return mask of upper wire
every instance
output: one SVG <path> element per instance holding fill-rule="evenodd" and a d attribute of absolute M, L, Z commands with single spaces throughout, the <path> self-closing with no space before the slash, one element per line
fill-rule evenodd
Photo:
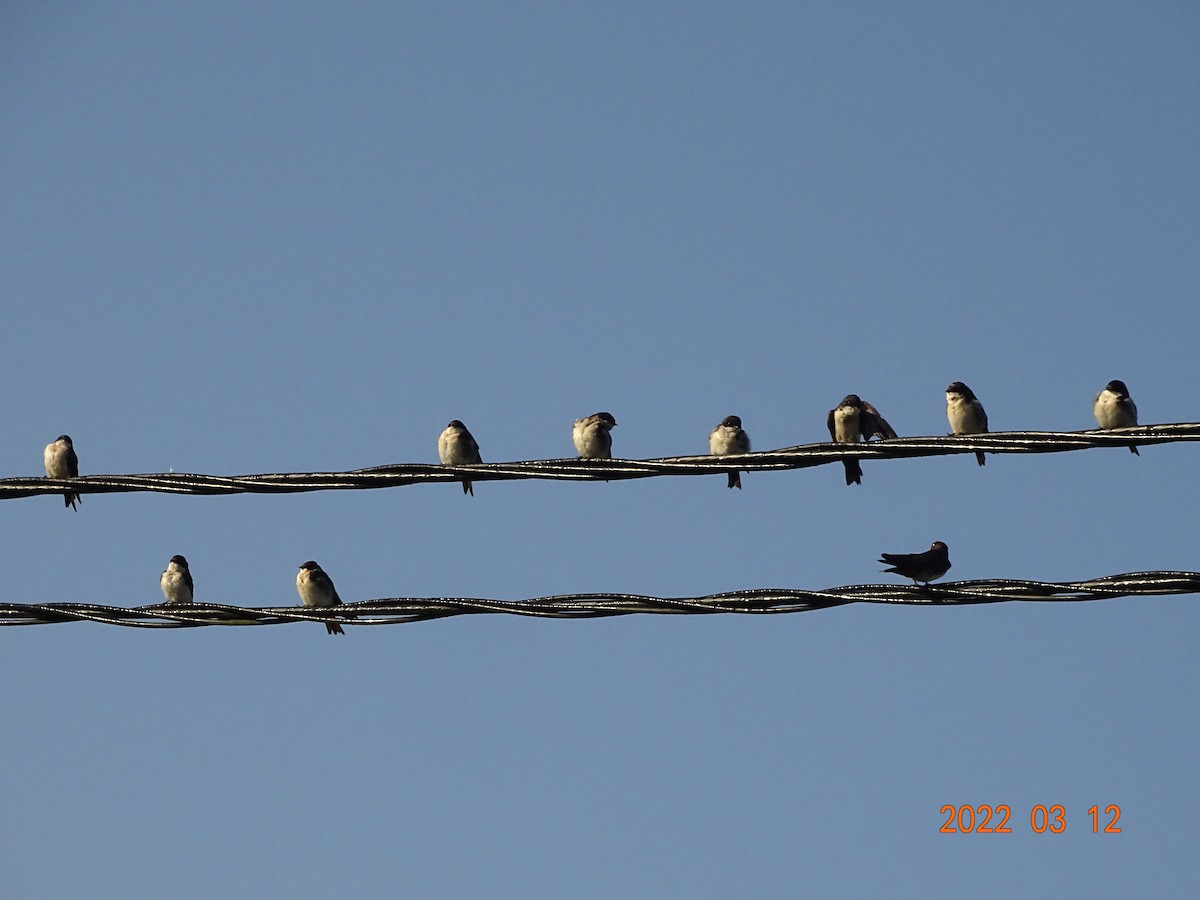
<path fill-rule="evenodd" d="M 852 444 L 825 442 L 731 456 L 692 455 L 646 459 L 548 459 L 456 466 L 421 463 L 390 464 L 342 472 L 276 473 L 229 476 L 178 473 L 89 475 L 76 478 L 15 477 L 0 479 L 0 500 L 71 491 L 82 493 L 152 492 L 208 495 L 378 489 L 422 483 L 451 483 L 469 477 L 473 482 L 527 479 L 583 481 L 612 481 L 663 476 L 727 474 L 732 468 L 748 472 L 799 469 L 830 464 L 849 458 L 883 460 L 974 453 L 1048 453 L 1101 448 L 1142 446 L 1200 440 L 1200 423 L 1174 423 L 1101 431 L 1095 430 L 1076 432 L 1021 431 L 977 434 L 909 437 Z"/>

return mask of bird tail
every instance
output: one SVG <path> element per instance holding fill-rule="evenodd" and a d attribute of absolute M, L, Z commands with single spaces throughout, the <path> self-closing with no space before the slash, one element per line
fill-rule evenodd
<path fill-rule="evenodd" d="M 1140 454 L 1136 446 L 1132 446 L 1129 448 L 1132 454 L 1140 456 Z"/>
<path fill-rule="evenodd" d="M 845 473 L 846 485 L 857 484 L 861 485 L 862 472 L 861 467 L 857 459 L 843 460 L 845 469 Z"/>
<path fill-rule="evenodd" d="M 463 480 L 463 493 L 466 494 L 474 495 L 472 482 L 469 480 Z"/>
<path fill-rule="evenodd" d="M 740 477 L 740 472 L 737 470 L 733 470 L 728 473 L 728 482 L 727 487 L 731 489 L 735 488 L 740 489 L 742 488 Z"/>
<path fill-rule="evenodd" d="M 331 635 L 341 635 L 345 632 L 339 623 L 335 622 L 326 621 L 326 625 L 327 633 Z M 342 606 L 342 603 L 335 590 L 333 604 L 335 606 Z M 346 616 L 349 618 L 353 618 L 353 616 Z"/>
<path fill-rule="evenodd" d="M 984 452 L 980 451 L 975 454 L 979 466 L 983 466 L 986 464 Z"/>
<path fill-rule="evenodd" d="M 69 507 L 77 511 L 77 502 L 81 502 L 81 495 L 75 492 L 68 491 L 64 493 L 64 499 L 65 507 Z"/>

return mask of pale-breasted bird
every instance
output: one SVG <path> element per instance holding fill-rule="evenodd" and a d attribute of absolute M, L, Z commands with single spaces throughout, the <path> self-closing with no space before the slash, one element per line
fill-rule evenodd
<path fill-rule="evenodd" d="M 1106 386 L 1094 399 L 1093 412 L 1097 422 L 1102 429 L 1133 427 L 1137 425 L 1137 407 L 1131 398 L 1124 382 L 1119 380 L 1111 380 Z M 1137 447 L 1130 446 L 1130 451 L 1136 455 L 1140 455 Z"/>
<path fill-rule="evenodd" d="M 986 433 L 988 429 L 987 415 L 981 403 L 968 386 L 956 380 L 946 388 L 946 413 L 953 434 L 971 434 Z M 977 450 L 976 456 L 979 467 L 985 465 L 985 453 Z"/>
<path fill-rule="evenodd" d="M 611 458 L 612 437 L 610 431 L 618 424 L 609 412 L 599 412 L 590 416 L 576 420 L 573 425 L 572 436 L 574 445 L 580 458 L 590 459 L 599 458 Z"/>
<path fill-rule="evenodd" d="M 180 555 L 175 555 L 170 558 L 167 568 L 160 575 L 160 587 L 168 604 L 193 603 L 193 581 L 186 559 Z"/>
<path fill-rule="evenodd" d="M 450 422 L 438 438 L 438 451 L 441 463 L 445 465 L 466 465 L 482 463 L 478 444 L 464 424 L 456 419 Z M 473 495 L 473 488 L 471 479 L 463 479 L 463 493 Z"/>
<path fill-rule="evenodd" d="M 44 450 L 44 465 L 47 476 L 51 478 L 76 478 L 79 474 L 77 457 L 73 447 L 72 439 L 65 433 L 47 445 Z M 65 506 L 77 510 L 77 504 L 81 499 L 79 492 L 68 491 L 64 493 Z"/>
<path fill-rule="evenodd" d="M 750 453 L 750 442 L 746 432 L 742 430 L 742 420 L 737 416 L 727 416 L 711 431 L 709 441 L 710 453 L 716 456 L 737 455 Z M 728 488 L 742 488 L 739 471 L 735 469 L 728 473 Z"/>
<path fill-rule="evenodd" d="M 845 397 L 838 406 L 828 412 L 827 425 L 833 442 L 856 443 L 861 439 L 868 440 L 872 435 L 881 438 L 897 438 L 897 434 L 872 405 L 863 401 L 854 393 Z M 861 484 L 862 470 L 857 458 L 844 459 L 846 485 Z"/>
<path fill-rule="evenodd" d="M 303 605 L 312 608 L 323 608 L 343 604 L 330 578 L 315 561 L 310 560 L 302 564 L 296 578 L 296 587 Z M 342 627 L 334 622 L 325 622 L 328 634 L 344 634 Z"/>

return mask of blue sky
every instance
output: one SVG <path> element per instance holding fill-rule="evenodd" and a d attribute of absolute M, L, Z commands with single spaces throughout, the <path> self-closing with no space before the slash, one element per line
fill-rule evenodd
<path fill-rule="evenodd" d="M 452 417 L 467 422 L 488 461 L 568 456 L 575 417 L 612 410 L 616 454 L 636 458 L 706 451 L 708 431 L 725 415 L 740 414 L 757 450 L 823 440 L 826 412 L 850 391 L 874 403 L 902 435 L 945 433 L 944 388 L 953 379 L 972 385 L 996 430 L 1092 428 L 1091 398 L 1111 378 L 1125 379 L 1146 423 L 1196 421 L 1199 16 L 1191 5 L 900 4 L 115 4 L 10 4 L 0 16 L 0 235 L 5 311 L 3 474 L 40 475 L 42 445 L 66 431 L 86 473 L 308 471 L 436 459 L 436 436 Z M 155 632 L 80 624 L 0 630 L 7 724 L 1 755 L 0 889 L 6 897 L 416 896 L 445 897 L 1012 896 L 1019 893 L 1130 896 L 1152 871 L 1161 894 L 1184 893 L 1198 877 L 1186 824 L 1198 792 L 1194 597 L 952 609 L 855 608 L 777 617 L 644 617 L 566 623 L 478 616 L 329 637 L 316 625 Z M 582 590 L 687 595 L 752 587 L 816 588 L 881 580 L 877 554 L 949 543 L 954 577 L 1071 580 L 1142 569 L 1196 569 L 1193 446 L 1057 454 L 866 462 L 862 487 L 846 488 L 839 467 L 745 475 L 743 492 L 725 490 L 723 476 L 599 484 L 518 482 L 400 489 L 272 497 L 85 496 L 77 514 L 50 497 L 0 503 L 7 602 L 156 603 L 158 574 L 175 552 L 190 559 L 199 600 L 268 606 L 294 603 L 298 564 L 316 558 L 347 600 L 400 596 L 529 597 Z M 943 804 L 1009 804 L 1012 835 L 939 835 Z M 1038 836 L 1027 825 L 1031 807 L 1064 804 L 1068 831 Z M 1092 835 L 1087 807 L 1116 803 L 1122 834 Z"/>

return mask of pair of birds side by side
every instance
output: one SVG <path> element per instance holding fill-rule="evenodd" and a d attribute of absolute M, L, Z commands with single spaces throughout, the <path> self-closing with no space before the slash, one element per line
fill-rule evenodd
<path fill-rule="evenodd" d="M 852 394 L 845 397 L 839 406 L 829 412 L 827 424 L 832 440 L 836 442 L 855 443 L 861 439 L 868 442 L 872 436 L 885 439 L 898 437 L 897 433 L 872 405 Z M 953 434 L 979 434 L 988 432 L 987 415 L 982 405 L 971 389 L 961 381 L 954 381 L 946 389 L 946 414 Z M 844 460 L 846 485 L 861 484 L 862 470 L 857 459 Z M 975 455 L 979 466 L 985 466 L 985 452 L 978 451 Z"/>
<path fill-rule="evenodd" d="M 1111 380 L 1093 400 L 1093 415 L 1101 429 L 1108 430 L 1137 426 L 1137 408 L 1131 398 L 1124 382 L 1119 380 Z M 953 434 L 973 434 L 986 433 L 988 429 L 987 415 L 981 403 L 971 389 L 962 382 L 956 381 L 947 386 L 947 415 Z M 985 464 L 985 454 L 981 451 L 975 454 L 980 467 Z M 1136 446 L 1129 446 L 1131 453 L 1141 456 Z"/>
<path fill-rule="evenodd" d="M 302 563 L 296 578 L 296 588 L 303 605 L 310 608 L 325 608 L 343 604 L 330 578 L 314 560 Z M 194 584 L 186 558 L 181 555 L 173 555 L 160 576 L 160 588 L 168 605 L 192 604 L 194 596 Z M 339 623 L 325 622 L 328 635 L 345 634 Z"/>
<path fill-rule="evenodd" d="M 1131 398 L 1124 382 L 1120 380 L 1111 380 L 1093 400 L 1093 415 L 1102 430 L 1137 427 L 1137 408 Z M 982 405 L 970 388 L 961 382 L 955 381 L 947 387 L 947 416 L 954 434 L 969 434 L 986 433 L 988 429 L 987 417 Z M 976 452 L 976 458 L 980 466 L 985 465 L 984 452 Z M 1136 446 L 1129 446 L 1131 453 L 1141 456 Z"/>
<path fill-rule="evenodd" d="M 612 446 L 611 429 L 617 425 L 615 418 L 608 412 L 599 412 L 590 416 L 576 420 L 573 425 L 572 438 L 579 457 L 587 459 L 608 459 L 612 457 L 611 450 Z M 462 421 L 456 419 L 451 421 L 439 436 L 437 446 L 441 465 L 452 466 L 482 464 L 478 443 Z M 463 494 L 475 495 L 471 479 L 463 479 Z"/>

